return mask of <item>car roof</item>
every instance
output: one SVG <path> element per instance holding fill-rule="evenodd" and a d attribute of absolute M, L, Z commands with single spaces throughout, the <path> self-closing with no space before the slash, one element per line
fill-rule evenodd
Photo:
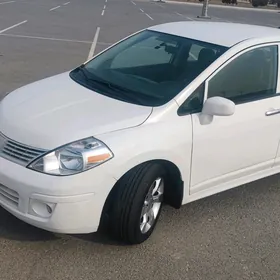
<path fill-rule="evenodd" d="M 148 30 L 151 30 L 170 34 L 188 38 L 206 42 L 227 47 L 230 47 L 242 41 L 254 38 L 264 38 L 273 37 L 279 37 L 280 42 L 280 29 L 271 27 L 266 27 L 262 26 L 245 24 L 238 23 L 216 22 L 202 21 L 184 21 L 182 22 L 174 22 L 162 24 L 150 27 Z"/>

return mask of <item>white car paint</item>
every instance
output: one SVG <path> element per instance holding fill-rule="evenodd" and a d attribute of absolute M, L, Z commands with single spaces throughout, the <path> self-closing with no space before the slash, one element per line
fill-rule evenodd
<path fill-rule="evenodd" d="M 9 135 L 9 138 L 15 139 L 19 142 L 30 146 L 49 150 L 76 140 L 85 138 L 91 135 L 97 135 L 112 131 L 140 125 L 148 118 L 153 109 L 147 107 L 139 106 L 123 102 L 95 93 L 81 86 L 72 80 L 68 72 L 33 83 L 23 87 L 11 93 L 2 101 L 0 115 L 0 122 L 1 132 L 5 135 Z"/>
<path fill-rule="evenodd" d="M 20 201 L 18 210 L 11 206 L 0 197 L 0 204 L 17 217 L 35 226 L 56 232 L 71 233 L 85 233 L 97 231 L 105 200 L 116 182 L 129 170 L 140 163 L 156 159 L 166 160 L 173 163 L 179 168 L 184 185 L 184 194 L 182 204 L 276 173 L 280 171 L 279 133 L 280 114 L 267 118 L 264 113 L 272 107 L 280 108 L 280 96 L 236 106 L 232 116 L 215 116 L 209 124 L 201 124 L 202 113 L 182 116 L 178 116 L 178 108 L 202 81 L 206 81 L 227 63 L 243 52 L 261 45 L 280 44 L 280 31 L 276 29 L 250 26 L 219 23 L 183 23 L 166 24 L 150 28 L 154 30 L 224 45 L 232 47 L 219 58 L 172 100 L 165 105 L 151 109 L 122 102 L 95 94 L 73 82 L 65 73 L 24 87 L 8 95 L 0 104 L 0 132 L 14 140 L 32 146 L 49 150 L 78 139 L 92 135 L 105 143 L 114 153 L 113 159 L 97 167 L 73 176 L 59 177 L 42 174 L 31 170 L 0 157 L 0 184 L 19 193 Z M 43 218 L 33 213 L 31 208 L 32 198 L 56 205 L 51 216 Z M 279 81 L 276 90 L 280 91 Z"/>
<path fill-rule="evenodd" d="M 157 31 L 161 32 L 194 39 L 200 40 L 219 45 L 230 47 L 244 40 L 255 38 L 262 38 L 262 39 L 273 36 L 277 36 L 279 34 L 279 30 L 273 28 L 255 25 L 255 26 L 243 24 L 234 24 L 218 22 L 203 22 L 191 21 L 187 23 L 183 21 L 184 22 L 177 22 L 162 24 L 149 28 L 151 30 Z"/>

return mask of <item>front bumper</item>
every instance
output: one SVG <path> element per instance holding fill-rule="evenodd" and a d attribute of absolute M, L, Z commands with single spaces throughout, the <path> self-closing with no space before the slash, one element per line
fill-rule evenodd
<path fill-rule="evenodd" d="M 102 166 L 90 170 L 76 175 L 63 177 L 46 175 L 28 169 L 0 157 L 0 205 L 16 217 L 32 225 L 52 232 L 67 233 L 88 233 L 97 231 L 99 224 L 104 204 L 109 193 L 116 181 Z"/>

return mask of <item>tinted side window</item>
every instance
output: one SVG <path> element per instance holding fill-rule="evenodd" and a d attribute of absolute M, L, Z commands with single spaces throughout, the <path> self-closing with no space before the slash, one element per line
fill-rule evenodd
<path fill-rule="evenodd" d="M 236 104 L 255 100 L 272 96 L 276 94 L 278 61 L 278 46 L 270 46 L 268 47 L 263 47 L 249 51 L 241 55 L 232 61 L 220 71 L 209 81 L 208 88 L 208 97 L 221 96 L 229 99 L 235 102 Z"/>

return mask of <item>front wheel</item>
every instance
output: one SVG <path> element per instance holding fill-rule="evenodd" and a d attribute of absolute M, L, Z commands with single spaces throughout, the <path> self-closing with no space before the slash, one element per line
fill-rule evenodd
<path fill-rule="evenodd" d="M 110 224 L 111 230 L 114 236 L 121 240 L 131 244 L 138 244 L 144 242 L 152 233 L 160 215 L 163 200 L 165 177 L 165 170 L 160 164 L 154 163 L 144 163 L 130 171 L 119 181 L 117 186 L 118 190 L 111 209 L 111 215 Z"/>

